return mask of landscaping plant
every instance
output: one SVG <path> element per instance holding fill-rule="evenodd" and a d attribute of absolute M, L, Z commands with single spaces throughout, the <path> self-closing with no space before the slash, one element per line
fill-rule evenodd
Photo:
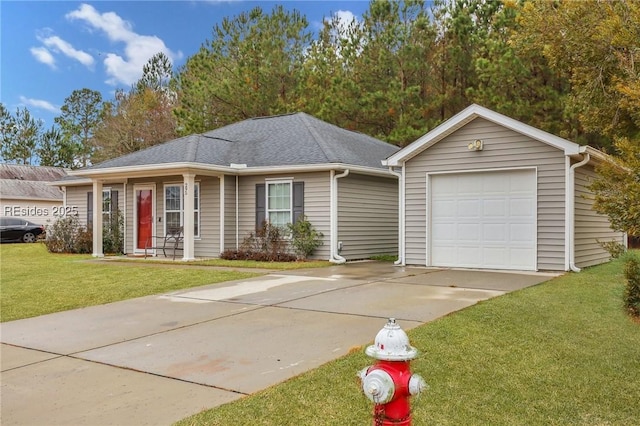
<path fill-rule="evenodd" d="M 317 248 L 323 244 L 322 238 L 324 237 L 323 233 L 317 231 L 307 219 L 306 215 L 302 215 L 294 224 L 288 223 L 287 227 L 291 235 L 291 244 L 300 259 L 307 259 Z"/>
<path fill-rule="evenodd" d="M 625 269 L 626 286 L 624 293 L 624 306 L 628 313 L 633 317 L 640 319 L 640 260 L 637 255 L 630 254 L 626 260 Z"/>

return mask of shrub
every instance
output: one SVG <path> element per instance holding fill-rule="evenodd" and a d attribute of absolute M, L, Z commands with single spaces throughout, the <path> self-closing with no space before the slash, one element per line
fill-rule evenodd
<path fill-rule="evenodd" d="M 625 308 L 630 315 L 637 318 L 640 318 L 640 259 L 636 255 L 631 255 L 626 259 L 625 270 L 625 276 L 627 281 L 624 293 L 624 304 Z"/>
<path fill-rule="evenodd" d="M 239 250 L 227 250 L 220 255 L 221 259 L 234 260 L 274 261 L 288 262 L 297 260 L 297 257 L 287 252 L 287 241 L 282 237 L 282 229 L 265 221 L 255 232 L 251 232 L 243 241 Z"/>
<path fill-rule="evenodd" d="M 85 248 L 87 231 L 85 227 L 80 224 L 77 216 L 68 216 L 57 219 L 47 230 L 47 235 L 45 244 L 49 252 L 56 253 L 84 253 L 83 249 Z M 89 240 L 89 253 L 91 250 L 91 237 Z"/>
<path fill-rule="evenodd" d="M 610 254 L 611 258 L 615 259 L 621 256 L 626 251 L 626 247 L 622 244 L 616 241 L 604 241 L 596 240 L 601 247 Z"/>
<path fill-rule="evenodd" d="M 266 221 L 263 221 L 261 226 L 257 228 L 255 232 L 251 232 L 243 241 L 240 248 L 243 251 L 247 251 L 253 253 L 263 253 L 267 254 L 267 257 L 277 258 L 280 254 L 287 253 L 287 244 L 282 235 L 281 229 L 277 226 L 273 225 Z"/>
<path fill-rule="evenodd" d="M 110 223 L 103 224 L 103 252 L 110 254 L 121 254 L 124 250 L 124 228 L 123 226 L 124 222 L 122 213 L 118 210 L 114 215 Z"/>
<path fill-rule="evenodd" d="M 291 244 L 299 258 L 304 259 L 308 258 L 317 248 L 323 244 L 322 239 L 324 235 L 315 229 L 303 214 L 294 224 L 288 223 L 287 227 L 291 234 Z"/>

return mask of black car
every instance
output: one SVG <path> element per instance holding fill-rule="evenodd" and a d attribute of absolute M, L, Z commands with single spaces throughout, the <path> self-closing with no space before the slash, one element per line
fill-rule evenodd
<path fill-rule="evenodd" d="M 40 234 L 44 234 L 45 230 L 44 226 L 33 223 L 24 219 L 12 217 L 0 217 L 0 242 L 24 242 L 28 243 L 35 242 Z"/>

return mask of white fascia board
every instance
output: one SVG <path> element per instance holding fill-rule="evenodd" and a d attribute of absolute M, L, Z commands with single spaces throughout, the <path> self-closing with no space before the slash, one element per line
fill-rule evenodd
<path fill-rule="evenodd" d="M 444 122 L 417 140 L 388 158 L 382 163 L 387 166 L 396 166 L 403 162 L 412 158 L 463 126 L 476 118 L 482 118 L 504 127 L 525 135 L 559 149 L 563 150 L 565 155 L 574 155 L 579 153 L 580 145 L 559 137 L 478 105 L 473 104 Z"/>
<path fill-rule="evenodd" d="M 298 173 L 336 170 L 341 171 L 348 169 L 355 173 L 376 176 L 396 178 L 386 169 L 382 169 L 339 163 L 331 163 L 312 165 L 284 166 L 254 167 L 240 167 L 236 165 L 229 167 L 196 163 L 169 163 L 162 164 L 95 169 L 73 170 L 70 175 L 88 178 L 103 179 L 163 176 L 170 174 L 180 174 L 188 171 L 203 174 L 255 175 L 282 173 Z"/>

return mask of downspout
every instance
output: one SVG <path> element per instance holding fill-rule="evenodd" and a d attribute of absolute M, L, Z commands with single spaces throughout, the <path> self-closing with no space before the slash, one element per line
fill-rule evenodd
<path fill-rule="evenodd" d="M 239 177 L 237 174 L 235 177 L 235 241 L 235 249 L 238 250 L 239 248 L 239 213 L 238 209 L 239 207 L 239 197 L 238 193 L 239 185 Z"/>
<path fill-rule="evenodd" d="M 337 253 L 338 235 L 337 236 L 338 226 L 338 179 L 348 176 L 350 171 L 347 168 L 343 173 L 336 175 L 335 170 L 331 170 L 330 187 L 330 235 L 330 256 L 329 261 L 338 264 L 342 264 L 346 262 L 346 259 Z"/>
<path fill-rule="evenodd" d="M 389 166 L 389 172 L 398 178 L 398 251 L 398 258 L 393 264 L 397 266 L 404 266 L 404 232 L 405 222 L 404 213 L 405 209 L 404 200 L 404 181 L 403 177 L 404 173 L 404 165 L 402 168 L 402 174 L 393 170 L 393 167 Z"/>
<path fill-rule="evenodd" d="M 589 162 L 590 156 L 588 152 L 585 152 L 583 160 L 571 166 L 569 174 L 569 205 L 569 222 L 570 226 L 569 233 L 569 248 L 570 252 L 569 259 L 569 266 L 571 271 L 580 273 L 581 269 L 575 265 L 575 169 L 576 169 L 585 165 Z"/>

